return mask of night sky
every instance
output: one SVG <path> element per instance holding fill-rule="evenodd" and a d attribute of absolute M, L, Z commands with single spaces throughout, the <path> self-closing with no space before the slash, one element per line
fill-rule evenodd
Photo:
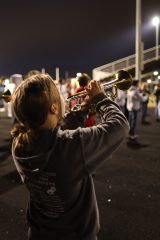
<path fill-rule="evenodd" d="M 40 70 L 44 67 L 48 73 L 55 77 L 55 68 L 59 66 L 61 77 L 64 77 L 65 71 L 68 71 L 69 77 L 73 76 L 77 72 L 86 72 L 90 74 L 93 68 L 119 59 L 135 53 L 135 16 L 136 0 L 82 0 L 80 1 L 72 0 L 1 0 L 0 7 L 0 75 L 10 75 L 16 73 L 26 74 L 29 70 L 34 69 Z M 152 16 L 160 15 L 160 0 L 142 0 L 142 37 L 145 49 L 155 46 L 155 30 L 151 23 Z"/>

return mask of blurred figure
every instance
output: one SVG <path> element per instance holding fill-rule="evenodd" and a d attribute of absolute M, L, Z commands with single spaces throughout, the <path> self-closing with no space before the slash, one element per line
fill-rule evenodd
<path fill-rule="evenodd" d="M 0 80 L 0 112 L 3 111 L 4 111 L 4 102 L 2 97 L 1 97 L 4 91 L 4 87 L 5 87 L 1 79 Z"/>
<path fill-rule="evenodd" d="M 60 86 L 60 91 L 62 95 L 64 100 L 66 100 L 68 95 L 67 91 L 67 87 L 65 79 L 61 79 L 59 82 L 60 84 L 59 88 Z"/>
<path fill-rule="evenodd" d="M 91 80 L 90 76 L 88 74 L 84 73 L 78 78 L 79 87 L 75 90 L 75 93 L 78 93 L 84 91 L 85 89 L 88 85 Z M 90 110 L 90 111 L 87 116 L 85 120 L 85 127 L 88 127 L 96 125 L 96 124 L 98 117 L 95 111 Z M 76 104 L 81 104 L 83 102 L 84 98 L 83 96 L 82 98 L 78 98 L 76 102 Z"/>
<path fill-rule="evenodd" d="M 117 96 L 115 100 L 115 101 L 118 105 L 123 113 L 125 114 L 125 108 L 126 96 L 126 92 L 119 89 L 117 89 Z"/>
<path fill-rule="evenodd" d="M 90 76 L 88 74 L 84 73 L 82 73 L 82 74 L 79 78 L 78 76 L 77 82 L 78 80 L 79 87 L 75 89 L 75 93 L 78 93 L 84 91 L 85 89 L 88 85 L 91 80 Z M 78 99 L 74 100 L 73 104 L 75 105 L 76 104 L 81 104 L 83 102 L 84 98 L 85 97 L 79 98 L 81 97 L 77 98 Z"/>
<path fill-rule="evenodd" d="M 72 94 L 72 88 L 71 83 L 71 79 L 67 79 L 66 83 L 67 97 L 67 98 L 71 96 Z"/>
<path fill-rule="evenodd" d="M 83 91 L 84 91 L 86 86 L 88 86 L 88 85 L 91 80 L 90 76 L 87 74 L 86 73 L 82 73 L 82 75 L 78 78 L 79 88 L 76 89 L 75 92 L 76 93 Z"/>
<path fill-rule="evenodd" d="M 129 138 L 133 140 L 137 138 L 137 135 L 135 133 L 137 121 L 137 117 L 138 111 L 139 111 L 141 107 L 142 97 L 139 90 L 139 81 L 137 80 L 133 80 L 132 85 L 128 91 L 127 94 L 127 107 L 129 114 L 129 123 L 130 125 Z"/>
<path fill-rule="evenodd" d="M 148 109 L 148 105 L 150 93 L 147 87 L 147 85 L 145 82 L 142 86 L 141 93 L 142 98 L 141 107 L 141 112 L 142 114 L 141 119 L 141 123 L 144 124 L 149 124 L 148 120 L 147 122 L 146 120 Z"/>
<path fill-rule="evenodd" d="M 154 93 L 155 97 L 156 95 L 156 100 L 155 113 L 155 117 L 157 122 L 160 122 L 160 84 L 159 82 L 154 91 Z"/>

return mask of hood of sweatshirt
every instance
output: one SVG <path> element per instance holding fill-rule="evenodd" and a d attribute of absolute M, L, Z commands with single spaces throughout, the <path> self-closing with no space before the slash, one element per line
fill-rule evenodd
<path fill-rule="evenodd" d="M 55 135 L 57 132 L 56 130 L 50 129 L 44 129 L 40 131 L 38 138 L 34 144 L 34 148 L 33 152 L 29 154 L 26 153 L 25 149 L 20 152 L 16 152 L 15 147 L 15 142 L 13 139 L 12 150 L 12 155 L 16 166 L 21 173 L 21 171 L 19 170 L 30 172 L 33 174 L 43 170 L 46 166 L 52 153 L 53 152 L 55 143 L 54 144 Z"/>

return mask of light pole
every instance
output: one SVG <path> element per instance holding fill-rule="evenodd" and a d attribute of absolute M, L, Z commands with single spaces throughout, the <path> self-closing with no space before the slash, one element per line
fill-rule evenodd
<path fill-rule="evenodd" d="M 157 16 L 156 16 L 152 19 L 152 23 L 155 28 L 156 32 L 156 43 L 155 41 L 156 47 L 156 60 L 158 60 L 159 54 L 159 28 L 160 18 Z"/>
<path fill-rule="evenodd" d="M 136 55 L 135 60 L 135 79 L 139 80 L 141 83 L 141 45 L 142 47 L 141 42 L 141 0 L 136 0 L 136 31 L 135 46 L 136 52 L 135 57 Z"/>

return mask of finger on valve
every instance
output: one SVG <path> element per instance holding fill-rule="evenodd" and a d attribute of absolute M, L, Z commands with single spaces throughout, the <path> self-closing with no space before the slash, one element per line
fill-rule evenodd
<path fill-rule="evenodd" d="M 100 82 L 95 80 L 92 80 L 89 85 L 86 89 L 87 92 L 90 97 L 92 98 L 96 95 L 102 92 L 103 92 L 103 91 L 100 85 Z"/>

